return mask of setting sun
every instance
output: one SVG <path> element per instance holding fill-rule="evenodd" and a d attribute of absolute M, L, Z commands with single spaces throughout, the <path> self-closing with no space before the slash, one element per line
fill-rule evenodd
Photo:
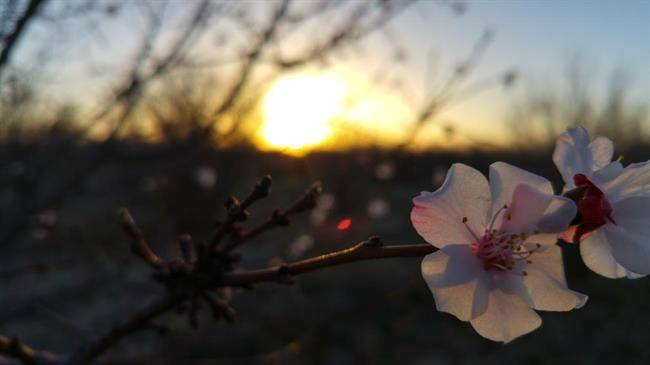
<path fill-rule="evenodd" d="M 325 141 L 331 134 L 330 121 L 341 111 L 346 92 L 345 82 L 332 76 L 324 75 L 299 75 L 280 79 L 272 86 L 265 98 L 263 106 L 264 122 L 261 132 L 261 136 L 265 143 L 271 147 L 278 149 L 285 149 L 295 151 L 319 144 Z"/>

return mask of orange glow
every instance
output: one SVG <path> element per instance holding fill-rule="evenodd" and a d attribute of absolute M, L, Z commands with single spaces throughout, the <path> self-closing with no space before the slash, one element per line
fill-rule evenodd
<path fill-rule="evenodd" d="M 289 76 L 279 79 L 268 92 L 264 100 L 263 110 L 264 114 L 264 123 L 261 130 L 261 140 L 271 148 L 296 152 L 323 143 L 332 133 L 330 122 L 342 109 L 346 91 L 346 84 L 342 79 L 328 74 L 307 74 Z"/>
<path fill-rule="evenodd" d="M 335 67 L 325 70 L 313 70 L 281 76 L 270 86 L 261 103 L 262 123 L 253 138 L 260 149 L 280 151 L 292 155 L 301 156 L 313 150 L 336 150 L 367 145 L 386 147 L 398 145 L 410 136 L 410 130 L 417 115 L 418 103 L 407 100 L 401 92 L 375 83 L 353 69 L 342 67 Z M 438 148 L 463 148 L 475 145 L 474 138 L 485 139 L 497 144 L 504 140 L 498 129 L 490 128 L 494 123 L 480 113 L 487 108 L 484 100 L 477 98 L 466 104 L 471 106 L 457 110 L 442 109 L 437 118 L 439 122 L 426 124 L 408 146 L 413 150 L 421 150 L 434 146 Z M 469 135 L 448 132 L 447 124 L 453 125 L 457 130 L 472 128 Z"/>
<path fill-rule="evenodd" d="M 337 229 L 340 230 L 346 230 L 350 227 L 352 222 L 350 218 L 346 218 L 342 220 L 337 224 Z"/>

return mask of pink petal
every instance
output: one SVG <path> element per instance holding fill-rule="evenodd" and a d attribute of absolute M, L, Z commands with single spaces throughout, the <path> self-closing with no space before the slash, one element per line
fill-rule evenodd
<path fill-rule="evenodd" d="M 487 310 L 480 316 L 471 320 L 471 324 L 480 335 L 491 340 L 507 343 L 518 337 L 537 329 L 541 324 L 541 318 L 521 299 L 519 295 L 513 293 L 509 294 L 497 289 L 489 292 L 488 306 Z"/>
<path fill-rule="evenodd" d="M 534 253 L 530 258 L 531 263 L 525 266 L 527 275 L 523 277 L 523 281 L 532 305 L 536 310 L 557 311 L 568 311 L 573 309 L 582 307 L 587 301 L 587 296 L 568 289 L 565 276 L 562 258 L 562 249 L 558 246 L 549 246 L 547 250 Z"/>
<path fill-rule="evenodd" d="M 422 261 L 422 274 L 434 297 L 436 308 L 440 311 L 449 313 L 464 321 L 468 321 L 480 315 L 486 310 L 488 294 L 490 283 L 489 275 L 482 267 L 481 263 L 471 251 L 468 245 L 449 245 L 439 251 L 428 255 Z"/>
<path fill-rule="evenodd" d="M 492 197 L 492 206 L 491 211 L 493 215 L 504 206 L 508 204 L 512 201 L 515 189 L 519 184 L 527 185 L 543 193 L 553 195 L 553 189 L 551 184 L 547 179 L 503 162 L 496 162 L 491 165 L 489 173 L 490 186 Z"/>
<path fill-rule="evenodd" d="M 508 208 L 505 212 L 501 227 L 501 231 L 516 233 L 527 232 L 531 232 L 537 229 L 537 224 L 542 217 L 551 200 L 551 195 L 545 194 L 528 185 L 517 185 L 512 196 L 512 201 L 508 203 Z"/>
<path fill-rule="evenodd" d="M 411 213 L 411 221 L 417 232 L 428 242 L 437 247 L 443 247 L 448 244 L 469 243 L 476 241 L 469 229 L 477 235 L 482 235 L 485 230 L 490 199 L 489 187 L 486 179 L 480 172 L 468 166 L 461 164 L 454 164 L 450 169 L 442 186 L 434 192 L 422 192 L 420 196 L 413 199 L 414 207 Z M 466 225 L 462 222 L 466 219 Z"/>
<path fill-rule="evenodd" d="M 618 263 L 612 254 L 612 249 L 603 232 L 602 228 L 596 231 L 595 231 L 586 239 L 580 243 L 580 251 L 582 259 L 587 267 L 598 274 L 608 278 L 620 278 L 626 276 L 626 269 L 619 264 Z"/>

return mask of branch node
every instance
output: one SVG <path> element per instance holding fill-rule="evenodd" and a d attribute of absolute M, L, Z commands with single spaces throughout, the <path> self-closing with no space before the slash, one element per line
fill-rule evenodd
<path fill-rule="evenodd" d="M 304 194 L 302 198 L 293 205 L 288 211 L 289 214 L 297 213 L 313 209 L 316 206 L 318 198 L 322 192 L 322 185 L 320 181 L 315 181 L 312 185 Z"/>
<path fill-rule="evenodd" d="M 272 213 L 272 220 L 275 225 L 280 226 L 285 226 L 289 225 L 290 221 L 289 220 L 286 213 L 285 213 L 280 209 L 275 209 Z"/>
<path fill-rule="evenodd" d="M 377 235 L 370 236 L 367 240 L 362 243 L 362 246 L 367 247 L 381 247 L 385 244 L 384 243 L 381 237 Z"/>
<path fill-rule="evenodd" d="M 191 266 L 193 263 L 193 246 L 194 246 L 191 235 L 187 234 L 182 234 L 177 237 L 177 241 L 184 261 L 186 265 Z"/>
<path fill-rule="evenodd" d="M 291 285 L 295 283 L 295 279 L 291 274 L 289 266 L 285 263 L 279 266 L 277 271 L 278 275 L 278 282 L 280 283 L 287 284 Z"/>

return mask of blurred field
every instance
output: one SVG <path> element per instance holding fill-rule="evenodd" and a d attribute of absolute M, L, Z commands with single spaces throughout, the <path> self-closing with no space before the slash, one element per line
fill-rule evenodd
<path fill-rule="evenodd" d="M 209 236 L 214 220 L 223 214 L 222 203 L 229 194 L 246 194 L 257 179 L 267 173 L 275 176 L 271 196 L 252 209 L 252 223 L 265 219 L 273 208 L 286 206 L 315 180 L 323 181 L 325 198 L 316 212 L 294 219 L 289 227 L 272 232 L 244 246 L 242 267 L 257 268 L 284 260 L 293 260 L 345 247 L 378 233 L 389 243 L 413 243 L 422 242 L 409 223 L 410 199 L 422 190 L 435 190 L 451 162 L 463 162 L 486 172 L 490 161 L 502 160 L 551 178 L 559 189 L 559 175 L 554 170 L 549 151 L 535 153 L 497 152 L 435 153 L 413 155 L 364 150 L 342 153 L 314 153 L 302 158 L 244 150 L 219 150 L 207 149 L 155 159 L 135 158 L 161 150 L 161 146 L 122 142 L 122 157 L 113 159 L 74 192 L 56 212 L 56 223 L 50 231 L 36 217 L 30 234 L 23 236 L 0 254 L 0 333 L 17 336 L 34 346 L 64 353 L 75 347 L 81 338 L 97 335 L 160 293 L 147 268 L 129 252 L 127 239 L 121 232 L 115 214 L 117 207 L 128 206 L 156 250 L 171 255 L 175 253 L 174 236 L 185 231 L 201 239 Z M 543 314 L 543 327 L 507 346 L 492 343 L 475 334 L 470 326 L 435 310 L 433 299 L 421 278 L 418 259 L 391 259 L 338 267 L 299 277 L 296 285 L 261 284 L 252 291 L 233 291 L 233 303 L 241 318 L 233 325 L 204 319 L 199 330 L 192 330 L 185 317 L 169 314 L 160 323 L 170 327 L 164 336 L 151 329 L 129 338 L 106 356 L 107 363 L 191 364 L 225 363 L 230 364 L 346 364 L 577 363 L 619 363 L 644 364 L 650 361 L 646 332 L 650 322 L 650 283 L 648 279 L 612 281 L 594 275 L 581 265 L 576 247 L 564 247 L 570 286 L 591 296 L 587 307 L 570 313 Z M 52 176 L 65 176 L 94 146 L 70 147 L 68 162 L 56 167 Z M 649 159 L 648 148 L 638 147 L 625 152 L 625 162 Z M 342 231 L 335 228 L 343 218 L 352 218 L 351 228 Z M 15 146 L 4 151 L 18 151 Z"/>

